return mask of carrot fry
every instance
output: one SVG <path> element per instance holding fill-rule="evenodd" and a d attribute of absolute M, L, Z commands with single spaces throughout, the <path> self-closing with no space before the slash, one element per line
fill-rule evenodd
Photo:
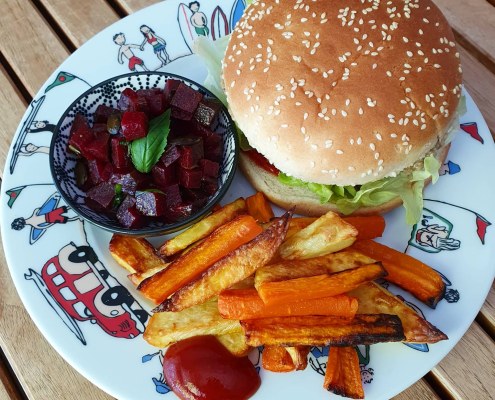
<path fill-rule="evenodd" d="M 246 198 L 246 204 L 248 213 L 256 219 L 260 223 L 265 223 L 270 221 L 274 216 L 273 210 L 262 192 L 257 192 L 256 194 Z"/>
<path fill-rule="evenodd" d="M 332 315 L 353 318 L 356 313 L 358 306 L 357 300 L 346 295 L 341 295 L 306 301 L 299 301 L 298 297 L 295 301 L 272 305 L 265 305 L 255 289 L 231 289 L 223 291 L 219 296 L 218 301 L 219 312 L 222 316 L 227 319 L 245 320 L 250 319 L 283 316 L 322 315 Z"/>
<path fill-rule="evenodd" d="M 362 385 L 361 374 L 358 356 L 355 347 L 332 347 L 330 350 L 324 382 L 324 388 L 329 391 L 333 392 L 334 394 L 356 399 L 364 399 L 364 390 Z"/>
<path fill-rule="evenodd" d="M 241 215 L 217 229 L 200 244 L 184 255 L 178 258 L 165 269 L 146 279 L 137 288 L 147 297 L 158 304 L 162 302 L 166 299 L 173 293 L 203 272 L 210 266 L 225 256 L 232 251 L 251 240 L 263 231 L 262 229 L 251 216 Z"/>
<path fill-rule="evenodd" d="M 290 355 L 287 351 L 285 347 L 281 346 L 265 346 L 262 355 L 262 365 L 264 369 L 269 371 L 281 373 L 294 371 L 296 368 L 292 359 Z"/>
<path fill-rule="evenodd" d="M 257 286 L 258 292 L 264 303 L 271 305 L 288 303 L 297 299 L 300 301 L 334 296 L 345 293 L 356 288 L 362 283 L 374 280 L 385 276 L 386 272 L 379 263 L 366 265 L 336 273 L 330 275 L 326 274 L 309 277 L 300 278 L 277 282 L 268 282 Z"/>
<path fill-rule="evenodd" d="M 364 240 L 373 239 L 382 236 L 385 228 L 385 221 L 383 217 L 379 215 L 375 215 L 373 216 L 365 216 L 347 217 L 343 218 L 346 222 L 354 226 L 358 231 L 357 241 Z"/>
<path fill-rule="evenodd" d="M 138 286 L 141 282 L 159 272 L 163 270 L 169 264 L 164 264 L 164 266 L 159 266 L 155 268 L 145 271 L 145 272 L 129 274 L 127 277 L 135 286 Z"/>
<path fill-rule="evenodd" d="M 413 295 L 431 308 L 435 308 L 437 304 L 443 297 L 445 293 L 446 287 L 439 273 L 427 265 L 416 259 L 410 256 L 378 243 L 371 240 L 357 242 L 354 244 L 354 248 L 366 255 L 382 262 L 383 266 L 388 274 L 386 280 L 399 286 Z"/>
<path fill-rule="evenodd" d="M 404 336 L 402 326 L 398 316 L 386 314 L 358 314 L 351 320 L 345 318 L 333 316 L 299 316 L 267 318 L 239 321 L 245 333 L 247 343 L 252 346 L 269 345 L 296 346 L 324 346 L 328 345 L 353 346 L 358 344 L 369 345 L 381 342 L 404 341 Z"/>

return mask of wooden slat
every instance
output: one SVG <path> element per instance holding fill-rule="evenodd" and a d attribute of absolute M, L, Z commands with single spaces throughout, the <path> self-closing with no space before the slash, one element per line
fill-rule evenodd
<path fill-rule="evenodd" d="M 466 399 L 487 400 L 492 399 L 495 392 L 495 345 L 492 339 L 481 329 L 477 323 L 473 323 L 468 331 L 454 348 L 432 371 L 432 373 L 441 385 L 444 386 L 454 399 Z"/>
<path fill-rule="evenodd" d="M 412 400 L 410 399 L 419 400 L 436 400 L 440 398 L 424 379 L 421 379 L 413 385 L 399 394 L 392 399 L 395 400 Z"/>
<path fill-rule="evenodd" d="M 0 51 L 16 74 L 23 83 L 29 93 L 33 96 L 52 72 L 70 54 L 62 42 L 54 33 L 29 0 L 14 0 L 2 2 L 0 17 Z"/>
<path fill-rule="evenodd" d="M 119 19 L 116 13 L 105 0 L 78 1 L 56 0 L 40 0 L 41 3 L 63 31 L 67 37 L 75 47 L 79 47 L 101 30 Z"/>
<path fill-rule="evenodd" d="M 495 72 L 495 10 L 493 6 L 485 0 L 434 0 L 447 18 L 455 31 L 461 39 L 477 50 L 491 67 L 492 71 Z"/>
<path fill-rule="evenodd" d="M 115 0 L 115 4 L 116 2 L 123 10 L 129 14 L 130 14 L 150 5 L 154 4 L 159 2 L 161 0 Z"/>
<path fill-rule="evenodd" d="M 11 374 L 6 364 L 2 358 L 0 358 L 0 399 L 22 400 L 22 396 L 15 384 L 14 379 Z"/>
<path fill-rule="evenodd" d="M 5 164 L 7 154 L 15 131 L 26 108 L 26 103 L 7 75 L 4 69 L 0 65 L 0 111 L 0 134 L 0 179 L 3 172 L 3 167 Z"/>
<path fill-rule="evenodd" d="M 480 312 L 479 317 L 482 321 L 484 328 L 491 337 L 495 340 L 495 283 L 494 283 L 488 295 L 487 299 Z"/>

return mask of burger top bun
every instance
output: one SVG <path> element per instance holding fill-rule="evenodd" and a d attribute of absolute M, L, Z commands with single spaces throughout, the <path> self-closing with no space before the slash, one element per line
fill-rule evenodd
<path fill-rule="evenodd" d="M 247 10 L 233 32 L 223 62 L 223 78 L 231 114 L 251 144 L 281 171 L 305 181 L 325 184 L 352 185 L 362 184 L 395 174 L 427 155 L 444 138 L 447 128 L 454 118 L 461 94 L 461 70 L 459 56 L 451 29 L 439 9 L 429 0 L 393 0 L 380 2 L 368 0 L 275 0 L 254 2 Z"/>

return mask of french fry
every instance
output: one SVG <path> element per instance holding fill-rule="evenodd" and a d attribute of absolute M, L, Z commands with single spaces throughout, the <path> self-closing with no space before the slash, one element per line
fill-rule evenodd
<path fill-rule="evenodd" d="M 364 254 L 377 260 L 381 261 L 388 274 L 386 280 L 399 286 L 413 295 L 431 308 L 435 308 L 437 304 L 443 297 L 445 293 L 446 286 L 439 273 L 427 265 L 416 259 L 408 255 L 373 241 L 358 241 L 353 247 Z"/>
<path fill-rule="evenodd" d="M 329 391 L 342 396 L 355 399 L 364 399 L 364 391 L 361 378 L 361 371 L 358 356 L 355 347 L 331 347 L 328 358 L 324 382 L 324 388 Z"/>
<path fill-rule="evenodd" d="M 252 348 L 246 343 L 245 337 L 242 330 L 222 335 L 217 335 L 216 337 L 224 346 L 232 354 L 237 357 L 243 357 L 247 355 Z"/>
<path fill-rule="evenodd" d="M 210 267 L 199 276 L 179 289 L 169 298 L 160 304 L 154 311 L 158 312 L 165 311 L 179 311 L 197 304 L 202 303 L 226 289 L 250 276 L 260 267 L 269 262 L 279 247 L 285 234 L 291 214 L 287 213 L 282 217 L 273 219 L 268 228 L 252 240 L 229 253 Z"/>
<path fill-rule="evenodd" d="M 241 215 L 217 229 L 200 244 L 187 253 L 173 261 L 167 268 L 144 280 L 138 287 L 142 294 L 156 303 L 159 304 L 166 300 L 169 296 L 186 284 L 190 282 L 216 262 L 234 250 L 253 239 L 262 232 L 262 229 L 251 216 L 245 215 Z"/>
<path fill-rule="evenodd" d="M 284 259 L 304 259 L 316 257 L 339 251 L 351 245 L 356 239 L 358 232 L 354 227 L 343 220 L 336 214 L 332 212 L 331 211 L 319 218 L 314 222 L 295 234 L 284 242 L 280 247 L 279 254 Z"/>
<path fill-rule="evenodd" d="M 114 234 L 110 241 L 109 250 L 114 259 L 124 268 L 132 274 L 139 273 L 143 273 L 149 270 L 153 270 L 160 267 L 165 268 L 168 264 L 157 255 L 154 248 L 146 239 Z"/>
<path fill-rule="evenodd" d="M 256 194 L 246 198 L 246 204 L 248 213 L 256 219 L 260 223 L 266 223 L 270 221 L 274 216 L 273 210 L 262 192 L 257 192 Z"/>
<path fill-rule="evenodd" d="M 163 270 L 169 264 L 165 264 L 165 265 L 150 269 L 141 273 L 137 273 L 129 274 L 128 277 L 131 282 L 137 287 L 141 282 L 159 272 Z"/>
<path fill-rule="evenodd" d="M 353 318 L 356 313 L 358 308 L 358 304 L 357 300 L 346 295 L 342 295 L 322 298 L 308 301 L 298 301 L 289 302 L 273 305 L 267 305 L 263 302 L 258 293 L 255 289 L 230 289 L 221 292 L 218 298 L 218 305 L 220 314 L 227 319 L 245 320 L 250 319 L 283 316 L 324 315 L 333 315 L 350 318 Z"/>
<path fill-rule="evenodd" d="M 268 318 L 240 321 L 245 334 L 247 343 L 254 347 L 262 345 L 289 346 L 353 346 L 358 344 L 369 345 L 381 342 L 392 342 L 405 340 L 400 319 L 396 315 L 378 314 L 358 314 L 351 320 L 342 317 L 328 316 L 301 316 Z"/>
<path fill-rule="evenodd" d="M 281 373 L 290 372 L 296 370 L 294 363 L 291 356 L 288 352 L 285 347 L 281 346 L 265 346 L 262 355 L 262 363 L 263 369 L 273 372 Z"/>
<path fill-rule="evenodd" d="M 259 285 L 257 289 L 260 296 L 264 303 L 268 305 L 278 305 L 297 301 L 308 301 L 314 299 L 324 298 L 343 294 L 358 287 L 360 284 L 384 277 L 386 273 L 385 269 L 378 263 L 361 266 L 332 274 L 326 274 L 275 282 L 270 282 Z"/>
<path fill-rule="evenodd" d="M 223 319 L 218 311 L 217 300 L 213 300 L 177 313 L 154 313 L 149 321 L 143 336 L 148 343 L 154 346 L 162 348 L 181 340 L 195 336 L 206 335 L 221 335 L 230 334 L 242 331 L 238 321 L 227 320 Z"/>
<path fill-rule="evenodd" d="M 362 254 L 355 250 L 346 250 L 348 249 L 339 252 L 305 260 L 285 260 L 259 268 L 256 272 L 255 277 L 255 286 L 258 290 L 261 284 L 269 282 L 275 282 L 299 278 L 338 272 L 349 269 L 368 264 L 373 264 L 375 260 Z"/>
<path fill-rule="evenodd" d="M 286 239 L 290 238 L 292 236 L 296 233 L 305 228 L 317 220 L 317 218 L 313 217 L 299 217 L 295 218 L 292 218 L 289 227 L 286 237 Z"/>
<path fill-rule="evenodd" d="M 306 369 L 308 362 L 308 355 L 310 350 L 310 346 L 295 346 L 293 347 L 287 347 L 285 348 L 288 353 L 292 359 L 294 365 L 296 370 L 302 370 Z"/>
<path fill-rule="evenodd" d="M 376 283 L 370 282 L 362 285 L 347 294 L 357 298 L 359 303 L 358 312 L 362 314 L 371 314 L 380 313 L 397 315 L 401 320 L 404 331 L 405 341 L 411 343 L 435 343 L 439 341 L 449 339 L 446 335 L 430 323 L 423 318 L 415 311 L 398 298 Z"/>
<path fill-rule="evenodd" d="M 246 202 L 242 197 L 233 202 L 224 206 L 190 227 L 183 232 L 169 240 L 168 240 L 160 247 L 159 251 L 162 256 L 170 256 L 179 252 L 185 249 L 192 244 L 206 237 L 219 227 L 235 218 L 237 216 L 246 212 Z"/>

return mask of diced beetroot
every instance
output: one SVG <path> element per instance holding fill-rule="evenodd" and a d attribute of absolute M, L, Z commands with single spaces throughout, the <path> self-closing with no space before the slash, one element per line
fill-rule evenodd
<path fill-rule="evenodd" d="M 202 171 L 203 175 L 203 177 L 211 177 L 216 178 L 218 177 L 219 169 L 219 164 L 216 162 L 206 159 L 202 159 L 199 161 L 199 165 Z"/>
<path fill-rule="evenodd" d="M 134 170 L 129 173 L 123 174 L 113 174 L 110 179 L 111 183 L 116 184 L 120 184 L 124 193 L 134 195 L 137 190 L 144 190 L 148 188 L 151 181 L 151 179 L 148 175 L 141 173 L 136 170 Z"/>
<path fill-rule="evenodd" d="M 110 136 L 106 130 L 103 132 L 99 132 L 93 140 L 88 143 L 81 149 L 83 156 L 87 158 L 88 160 L 93 159 L 97 159 L 103 161 L 109 161 L 109 142 Z"/>
<path fill-rule="evenodd" d="M 176 91 L 171 101 L 172 115 L 175 118 L 186 120 L 191 120 L 197 108 L 199 103 L 202 99 L 203 95 L 192 88 L 181 82 Z"/>
<path fill-rule="evenodd" d="M 164 188 L 164 192 L 166 197 L 167 202 L 167 206 L 169 207 L 173 206 L 182 202 L 182 198 L 180 188 L 178 184 L 175 184 Z"/>
<path fill-rule="evenodd" d="M 217 192 L 217 191 L 219 187 L 218 180 L 219 179 L 210 177 L 207 177 L 203 178 L 201 187 L 204 192 L 209 196 L 210 196 Z"/>
<path fill-rule="evenodd" d="M 119 110 L 124 111 L 143 111 L 147 106 L 146 101 L 141 97 L 133 90 L 127 87 L 121 94 L 118 102 L 118 106 Z"/>
<path fill-rule="evenodd" d="M 196 189 L 201 187 L 202 172 L 200 168 L 189 169 L 179 168 L 179 179 L 180 185 L 186 188 L 191 189 Z"/>
<path fill-rule="evenodd" d="M 97 108 L 94 114 L 93 118 L 93 122 L 94 124 L 98 123 L 102 123 L 106 124 L 107 121 L 109 116 L 116 113 L 120 114 L 119 110 L 116 109 L 112 107 L 102 104 L 100 104 Z"/>
<path fill-rule="evenodd" d="M 140 192 L 136 197 L 136 207 L 143 215 L 150 216 L 164 216 L 167 210 L 166 195 L 162 193 L 156 192 Z"/>
<path fill-rule="evenodd" d="M 197 128 L 198 124 L 193 121 L 186 121 L 179 119 L 171 118 L 170 127 L 169 139 L 179 138 L 187 136 L 195 135 Z"/>
<path fill-rule="evenodd" d="M 211 136 L 215 134 L 210 128 L 203 126 L 199 124 L 196 124 L 194 134 L 203 138 L 204 139 Z"/>
<path fill-rule="evenodd" d="M 148 132 L 148 118 L 144 112 L 136 111 L 128 111 L 123 113 L 121 121 L 121 127 L 122 133 L 127 141 L 131 141 L 136 139 L 141 138 L 146 136 Z"/>
<path fill-rule="evenodd" d="M 106 123 L 94 123 L 92 129 L 94 134 L 97 136 L 101 133 L 108 133 Z"/>
<path fill-rule="evenodd" d="M 147 107 L 147 111 L 142 110 L 146 112 L 149 118 L 153 118 L 158 116 L 164 113 L 168 107 L 168 103 L 166 99 L 163 91 L 157 88 L 152 89 L 142 89 L 137 91 L 138 95 L 146 101 Z"/>
<path fill-rule="evenodd" d="M 204 157 L 203 142 L 201 138 L 197 138 L 197 140 L 193 144 L 185 146 L 180 146 L 180 150 L 181 156 L 179 162 L 182 168 L 190 169 L 195 168 L 198 164 L 199 160 L 200 160 Z"/>
<path fill-rule="evenodd" d="M 92 130 L 88 125 L 85 117 L 80 114 L 75 115 L 73 123 L 68 144 L 70 149 L 74 151 L 82 154 L 84 149 L 86 145 L 94 139 L 94 135 Z"/>
<path fill-rule="evenodd" d="M 157 164 L 152 168 L 151 173 L 153 178 L 153 182 L 160 188 L 164 188 L 174 184 L 178 183 L 177 164 L 172 164 L 167 167 L 162 164 Z"/>
<path fill-rule="evenodd" d="M 173 79 L 169 79 L 166 83 L 164 90 L 164 92 L 165 98 L 167 102 L 170 102 L 178 88 L 181 83 L 181 81 Z"/>
<path fill-rule="evenodd" d="M 124 200 L 119 207 L 117 211 L 117 218 L 120 223 L 124 226 L 128 228 L 138 228 L 144 225 L 145 221 L 145 217 L 139 212 L 135 206 L 136 202 L 135 198 L 131 196 L 127 196 Z"/>
<path fill-rule="evenodd" d="M 204 139 L 204 150 L 205 158 L 215 161 L 220 162 L 223 157 L 223 138 L 218 134 L 214 133 Z"/>
<path fill-rule="evenodd" d="M 219 101 L 206 99 L 203 99 L 199 104 L 194 114 L 194 119 L 201 125 L 207 127 L 211 127 L 216 119 L 222 107 L 222 105 Z"/>
<path fill-rule="evenodd" d="M 209 195 L 205 193 L 202 189 L 189 189 L 183 188 L 184 198 L 188 201 L 192 202 L 192 203 L 196 209 L 200 208 L 205 205 L 208 199 Z"/>
<path fill-rule="evenodd" d="M 128 152 L 129 148 L 127 144 L 122 144 L 124 138 L 118 137 L 111 137 L 111 157 L 112 163 L 115 168 L 118 172 L 123 171 L 127 172 L 127 171 L 131 166 L 131 161 Z"/>
<path fill-rule="evenodd" d="M 194 205 L 190 202 L 182 202 L 168 208 L 166 212 L 165 216 L 168 220 L 173 222 L 181 220 L 186 218 L 192 215 L 195 210 Z"/>
<path fill-rule="evenodd" d="M 180 158 L 180 152 L 177 146 L 173 145 L 172 146 L 168 146 L 167 148 L 161 157 L 159 161 L 159 163 L 160 163 L 166 167 L 170 166 L 172 164 Z"/>
<path fill-rule="evenodd" d="M 103 182 L 89 189 L 87 193 L 87 198 L 96 203 L 100 206 L 105 209 L 110 209 L 112 205 L 115 194 L 115 190 L 114 185 L 108 182 Z"/>
<path fill-rule="evenodd" d="M 109 162 L 105 161 L 97 160 L 87 160 L 88 174 L 88 181 L 91 186 L 94 186 L 104 182 L 108 181 L 112 175 L 113 169 L 112 171 L 112 166 Z"/>

